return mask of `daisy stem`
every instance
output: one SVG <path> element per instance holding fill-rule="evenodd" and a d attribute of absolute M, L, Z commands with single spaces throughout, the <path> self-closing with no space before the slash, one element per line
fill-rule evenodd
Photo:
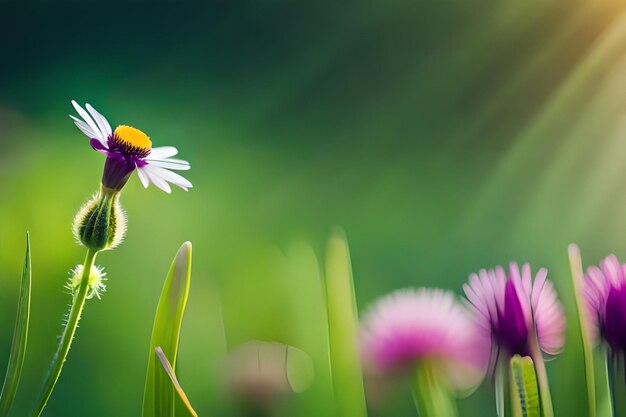
<path fill-rule="evenodd" d="M 78 289 L 74 294 L 73 299 L 68 318 L 62 333 L 57 351 L 54 356 L 52 363 L 43 388 L 39 396 L 33 417 L 39 417 L 43 411 L 51 395 L 57 381 L 60 375 L 65 361 L 70 349 L 72 341 L 80 319 L 88 292 L 89 277 L 98 251 L 89 249 L 87 253 L 84 264 L 82 275 Z"/>

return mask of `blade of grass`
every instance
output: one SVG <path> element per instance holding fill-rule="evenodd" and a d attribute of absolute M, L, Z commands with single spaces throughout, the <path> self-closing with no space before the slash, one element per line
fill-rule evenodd
<path fill-rule="evenodd" d="M 194 417 L 198 416 L 187 397 L 179 382 L 171 365 L 160 346 L 155 347 L 155 353 L 160 362 L 164 372 L 166 373 L 184 405 L 186 406 L 190 414 Z"/>
<path fill-rule="evenodd" d="M 22 272 L 17 314 L 12 343 L 7 369 L 0 397 L 0 416 L 4 417 L 8 415 L 14 400 L 17 390 L 21 375 L 27 344 L 29 324 L 32 274 L 31 273 L 31 264 L 30 241 L 28 232 L 26 235 L 26 243 L 25 258 Z"/>
<path fill-rule="evenodd" d="M 187 242 L 180 248 L 169 269 L 158 304 L 153 327 L 143 403 L 143 417 L 173 417 L 175 412 L 175 398 L 174 387 L 164 378 L 159 378 L 156 368 L 155 349 L 160 346 L 166 357 L 171 359 L 173 372 L 175 370 L 182 320 L 188 296 L 191 276 L 191 243 Z"/>
<path fill-rule="evenodd" d="M 319 262 L 314 250 L 310 245 L 302 241 L 297 241 L 290 244 L 287 251 L 287 259 L 284 276 L 285 294 L 287 300 L 289 343 L 305 352 L 309 355 L 313 363 L 315 381 L 310 388 L 296 398 L 294 415 L 334 416 L 339 414 L 335 412 L 335 405 L 333 400 L 332 377 L 329 360 L 328 326 L 327 313 L 323 284 Z"/>
<path fill-rule="evenodd" d="M 582 294 L 584 293 L 583 286 L 583 268 L 581 254 L 578 246 L 571 243 L 568 247 L 568 254 L 573 285 L 574 288 L 577 312 L 579 320 L 579 327 L 583 350 L 585 374 L 589 417 L 596 417 L 596 400 L 596 389 L 593 350 L 593 345 L 588 331 L 589 325 Z"/>
<path fill-rule="evenodd" d="M 358 317 L 349 250 L 345 235 L 341 229 L 335 228 L 332 233 L 327 246 L 326 263 L 326 288 L 329 334 L 330 359 L 335 397 L 339 414 L 345 416 L 358 417 L 367 415 L 362 373 L 357 345 Z"/>

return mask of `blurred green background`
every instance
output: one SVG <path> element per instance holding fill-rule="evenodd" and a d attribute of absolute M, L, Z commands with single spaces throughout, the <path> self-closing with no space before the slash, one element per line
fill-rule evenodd
<path fill-rule="evenodd" d="M 10 343 L 26 229 L 31 231 L 34 275 L 31 335 L 24 377 L 13 415 L 27 415 L 48 367 L 70 298 L 63 288 L 69 269 L 83 260 L 84 250 L 74 243 L 70 228 L 74 212 L 97 188 L 104 160 L 69 119 L 71 99 L 92 104 L 114 124 L 132 124 L 150 135 L 155 146 L 174 144 L 191 164 L 192 191 L 167 195 L 153 187 L 145 191 L 134 177 L 121 196 L 130 221 L 127 239 L 119 249 L 102 254 L 97 261 L 108 273 L 108 291 L 101 301 L 89 301 L 68 361 L 45 416 L 139 416 L 152 320 L 165 273 L 179 245 L 187 239 L 194 243 L 194 277 L 182 337 L 178 374 L 200 415 L 218 415 L 215 386 L 208 381 L 215 353 L 224 348 L 223 336 L 216 334 L 216 292 L 221 293 L 228 348 L 251 338 L 288 339 L 283 324 L 290 310 L 271 279 L 273 264 L 295 239 L 309 242 L 322 260 L 326 236 L 334 223 L 345 228 L 351 247 L 357 297 L 361 311 L 376 297 L 399 287 L 429 285 L 459 290 L 470 272 L 515 260 L 547 267 L 568 309 L 571 338 L 563 355 L 548 365 L 557 416 L 584 415 L 585 399 L 579 343 L 574 332 L 573 302 L 566 257 L 567 243 L 579 242 L 587 265 L 613 251 L 626 260 L 626 6 L 618 0 L 492 1 L 273 1 L 179 3 L 150 2 L 104 3 L 0 3 L 0 145 L 0 359 L 6 357 Z M 460 402 L 462 416 L 495 415 L 491 385 L 487 381 L 474 396 Z M 408 389 L 370 415 L 414 416 Z"/>

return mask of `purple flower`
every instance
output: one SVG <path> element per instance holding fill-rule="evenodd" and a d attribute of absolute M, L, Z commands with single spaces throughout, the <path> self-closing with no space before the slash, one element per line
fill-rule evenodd
<path fill-rule="evenodd" d="M 482 337 L 475 324 L 453 293 L 437 289 L 413 289 L 399 290 L 376 301 L 364 315 L 360 332 L 360 342 L 363 359 L 366 367 L 380 373 L 392 373 L 414 368 L 419 362 L 427 361 L 435 366 L 441 376 L 457 389 L 465 389 L 476 385 L 481 381 L 485 371 L 489 339 Z"/>
<path fill-rule="evenodd" d="M 597 341 L 604 340 L 614 353 L 626 352 L 626 265 L 621 265 L 615 255 L 610 255 L 600 262 L 600 267 L 594 266 L 589 267 L 584 277 L 583 286 L 592 335 Z"/>
<path fill-rule="evenodd" d="M 70 115 L 77 127 L 90 138 L 90 145 L 97 151 L 107 155 L 102 180 L 103 187 L 117 191 L 121 190 L 128 180 L 133 171 L 137 171 L 140 180 L 145 188 L 151 183 L 169 194 L 171 190 L 169 182 L 187 191 L 192 185 L 188 180 L 169 170 L 187 170 L 191 168 L 187 161 L 171 158 L 177 154 L 177 148 L 169 146 L 152 148 L 152 143 L 148 136 L 140 130 L 130 126 L 122 125 L 113 130 L 105 117 L 88 104 L 86 104 L 86 111 L 74 101 L 71 102 L 82 119 Z"/>
<path fill-rule="evenodd" d="M 502 353 L 507 357 L 517 354 L 535 357 L 539 351 L 552 355 L 559 354 L 564 345 L 565 319 L 562 306 L 558 299 L 552 282 L 547 279 L 547 270 L 542 268 L 537 273 L 533 281 L 529 264 L 523 264 L 521 271 L 516 263 L 510 263 L 508 277 L 503 267 L 498 267 L 494 270 L 482 270 L 477 274 L 470 274 L 469 283 L 464 285 L 465 294 L 474 311 L 483 333 L 492 340 L 492 366 Z"/>

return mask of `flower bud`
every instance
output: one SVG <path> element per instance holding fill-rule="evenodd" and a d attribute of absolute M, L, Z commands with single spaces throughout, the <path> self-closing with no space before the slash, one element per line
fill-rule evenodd
<path fill-rule="evenodd" d="M 119 191 L 110 189 L 101 185 L 100 191 L 91 199 L 81 207 L 74 220 L 73 230 L 76 240 L 81 244 L 92 250 L 99 251 L 107 249 L 112 249 L 119 245 L 123 239 L 126 231 L 126 217 L 119 203 Z"/>
<path fill-rule="evenodd" d="M 88 280 L 88 289 L 86 298 L 90 299 L 96 296 L 99 300 L 102 294 L 106 291 L 106 286 L 104 283 L 106 274 L 101 267 L 95 265 L 91 268 Z M 75 294 L 79 287 L 83 278 L 84 266 L 80 264 L 70 271 L 70 277 L 65 287 L 73 294 Z"/>

